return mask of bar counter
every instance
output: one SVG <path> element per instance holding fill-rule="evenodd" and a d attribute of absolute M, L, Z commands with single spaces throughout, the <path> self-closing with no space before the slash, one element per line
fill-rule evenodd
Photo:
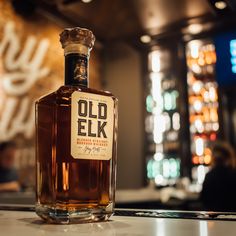
<path fill-rule="evenodd" d="M 236 228 L 236 222 L 232 217 L 231 220 L 218 219 L 214 220 L 198 219 L 168 218 L 155 217 L 152 211 L 149 216 L 147 213 L 136 211 L 136 217 L 127 215 L 119 216 L 115 214 L 108 222 L 103 222 L 79 224 L 63 225 L 46 224 L 32 211 L 23 210 L 23 211 L 11 209 L 12 210 L 0 210 L 0 236 L 43 236 L 78 235 L 90 236 L 94 235 L 99 236 L 143 236 L 169 236 L 167 235 L 174 236 L 198 236 L 220 236 L 224 235 L 231 236 L 235 236 Z"/>

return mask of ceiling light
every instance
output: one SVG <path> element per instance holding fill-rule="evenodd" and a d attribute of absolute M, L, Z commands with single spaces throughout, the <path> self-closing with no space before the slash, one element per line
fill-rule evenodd
<path fill-rule="evenodd" d="M 188 29 L 189 33 L 193 34 L 197 34 L 201 32 L 203 30 L 203 26 L 200 24 L 192 24 L 188 26 Z"/>
<path fill-rule="evenodd" d="M 216 2 L 215 3 L 215 7 L 218 9 L 222 10 L 226 8 L 227 6 L 226 2 L 222 1 L 218 1 Z"/>
<path fill-rule="evenodd" d="M 140 37 L 140 41 L 143 43 L 150 43 L 151 41 L 151 37 L 148 35 L 143 35 Z"/>
<path fill-rule="evenodd" d="M 80 0 L 84 3 L 89 3 L 93 0 Z"/>

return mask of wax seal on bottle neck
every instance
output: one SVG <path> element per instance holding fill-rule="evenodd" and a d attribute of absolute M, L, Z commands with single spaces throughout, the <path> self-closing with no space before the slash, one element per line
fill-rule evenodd
<path fill-rule="evenodd" d="M 85 28 L 75 27 L 73 28 L 66 28 L 60 35 L 60 41 L 65 51 L 65 55 L 72 53 L 81 53 L 87 55 L 88 55 L 93 46 L 95 41 L 95 37 L 91 31 Z"/>

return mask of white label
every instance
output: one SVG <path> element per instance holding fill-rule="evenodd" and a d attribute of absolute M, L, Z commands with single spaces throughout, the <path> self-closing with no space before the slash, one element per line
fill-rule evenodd
<path fill-rule="evenodd" d="M 111 97 L 75 91 L 72 95 L 71 100 L 71 154 L 73 158 L 78 159 L 103 160 L 108 160 L 112 158 L 113 135 L 114 121 L 114 102 Z"/>

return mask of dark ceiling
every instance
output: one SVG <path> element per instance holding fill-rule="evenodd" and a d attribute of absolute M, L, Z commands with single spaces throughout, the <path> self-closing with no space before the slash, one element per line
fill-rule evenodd
<path fill-rule="evenodd" d="M 96 36 L 102 41 L 106 41 L 124 39 L 128 40 L 133 39 L 138 39 L 141 34 L 148 34 L 155 38 L 173 32 L 180 31 L 186 33 L 183 29 L 187 27 L 189 23 L 200 23 L 205 24 L 215 22 L 223 21 L 223 19 L 234 18 L 235 12 L 236 0 L 227 0 L 227 7 L 223 10 L 217 10 L 214 5 L 217 0 L 93 0 L 89 3 L 85 3 L 80 0 L 34 0 L 38 8 L 53 15 L 57 19 L 63 20 L 66 24 L 64 25 L 76 25 L 92 29 Z"/>

